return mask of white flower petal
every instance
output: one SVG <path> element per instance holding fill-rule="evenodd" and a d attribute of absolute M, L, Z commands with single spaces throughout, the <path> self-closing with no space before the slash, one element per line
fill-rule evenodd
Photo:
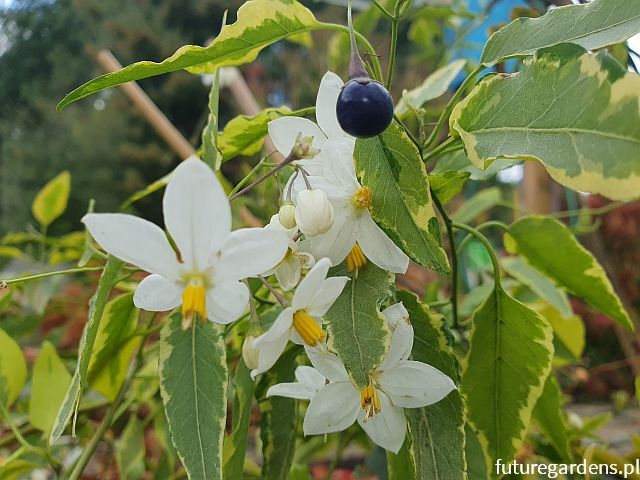
<path fill-rule="evenodd" d="M 228 240 L 222 248 L 216 262 L 214 259 L 214 275 L 216 280 L 225 279 L 239 280 L 260 274 L 276 266 L 284 257 L 290 242 L 284 233 L 262 228 L 247 228 L 237 230 L 231 233 Z"/>
<path fill-rule="evenodd" d="M 163 209 L 166 227 L 176 244 L 187 267 L 192 270 L 204 270 L 213 252 L 219 250 L 228 238 L 231 230 L 231 214 L 229 202 L 220 183 L 212 170 L 200 160 L 191 156 L 176 168 L 166 188 L 163 200 Z"/>
<path fill-rule="evenodd" d="M 384 392 L 380 392 L 381 411 L 364 421 L 364 411 L 360 409 L 357 421 L 374 442 L 387 450 L 397 453 L 402 446 L 406 435 L 406 420 L 403 409 L 395 406 L 391 402 Z"/>
<path fill-rule="evenodd" d="M 325 347 L 321 348 L 306 346 L 305 344 L 305 349 L 308 357 L 315 369 L 321 374 L 329 380 L 333 382 L 350 382 L 349 377 L 344 365 L 338 356 L 333 353 L 328 351 Z"/>
<path fill-rule="evenodd" d="M 261 348 L 262 343 L 267 343 L 274 342 L 280 338 L 285 338 L 287 341 L 289 337 L 289 330 L 291 329 L 293 320 L 294 309 L 289 307 L 284 309 L 278 316 L 274 322 L 268 330 L 257 338 L 254 342 L 254 346 L 257 348 Z"/>
<path fill-rule="evenodd" d="M 343 290 L 345 286 L 350 279 L 347 277 L 332 277 L 325 280 L 320 288 L 315 295 L 307 308 L 307 312 L 314 317 L 322 317 L 334 303 Z"/>
<path fill-rule="evenodd" d="M 244 283 L 235 281 L 228 281 L 217 284 L 206 292 L 206 306 L 208 319 L 217 323 L 226 324 L 233 322 L 241 316 L 247 307 L 249 299 L 249 291 L 247 287 Z"/>
<path fill-rule="evenodd" d="M 406 361 L 410 356 L 412 349 L 414 336 L 414 332 L 411 324 L 409 320 L 409 315 L 402 303 L 398 303 L 388 307 L 382 312 L 386 319 L 392 332 L 390 347 L 382 363 L 377 370 L 382 371 L 392 368 Z"/>
<path fill-rule="evenodd" d="M 409 263 L 409 259 L 407 255 L 391 241 L 391 240 L 373 220 L 370 215 L 367 213 L 358 218 L 358 229 L 357 240 L 363 252 L 367 258 L 380 268 L 396 273 L 406 273 Z"/>
<path fill-rule="evenodd" d="M 326 233 L 303 241 L 302 246 L 313 254 L 315 258 L 328 257 L 331 261 L 333 265 L 338 265 L 343 261 L 356 243 L 356 226 L 349 215 L 349 211 L 345 208 L 338 210 L 334 204 L 334 223 L 330 230 Z"/>
<path fill-rule="evenodd" d="M 171 310 L 181 304 L 182 300 L 182 289 L 179 284 L 170 281 L 156 274 L 151 274 L 143 279 L 138 286 L 134 294 L 133 300 L 136 307 L 149 311 L 166 311 Z"/>
<path fill-rule="evenodd" d="M 294 288 L 300 280 L 301 276 L 301 266 L 300 261 L 295 254 L 289 254 L 275 270 L 275 276 L 282 290 L 288 291 Z"/>
<path fill-rule="evenodd" d="M 274 385 L 267 390 L 267 397 L 275 396 L 279 396 L 304 400 L 309 400 L 318 392 L 312 387 L 304 383 L 296 382 L 289 383 L 283 383 Z"/>
<path fill-rule="evenodd" d="M 156 225 L 133 215 L 117 214 L 88 214 L 83 217 L 82 221 L 87 227 L 92 236 L 101 247 L 109 253 L 148 272 L 158 274 L 169 280 L 177 280 L 179 276 L 178 268 L 179 264 L 176 255 L 163 231 Z"/>
<path fill-rule="evenodd" d="M 345 191 L 347 195 L 351 195 L 361 186 L 356 178 L 354 161 L 353 157 L 355 145 L 355 140 L 351 138 L 331 138 L 326 142 L 322 151 L 318 154 L 317 159 L 322 163 L 322 177 L 329 183 Z"/>
<path fill-rule="evenodd" d="M 295 372 L 296 379 L 300 382 L 314 388 L 315 392 L 321 389 L 326 385 L 326 380 L 324 376 L 314 368 L 307 366 L 298 366 Z"/>
<path fill-rule="evenodd" d="M 383 372 L 377 377 L 380 385 L 389 396 L 395 405 L 408 408 L 414 408 L 426 406 L 440 401 L 456 388 L 453 380 L 437 369 L 427 364 L 414 361 L 408 361 L 401 365 Z"/>
<path fill-rule="evenodd" d="M 276 338 L 271 342 L 262 342 L 259 347 L 256 345 L 257 339 L 254 343 L 254 347 L 259 348 L 258 357 L 258 367 L 250 373 L 253 380 L 256 376 L 270 369 L 276 362 L 282 354 L 287 344 L 288 340 L 288 336 L 281 336 Z"/>
<path fill-rule="evenodd" d="M 322 149 L 326 140 L 326 137 L 320 128 L 315 123 L 308 119 L 292 116 L 285 116 L 269 122 L 268 127 L 269 134 L 277 150 L 285 156 L 289 155 L 295 144 L 297 136 L 301 133 L 303 137 L 313 137 L 312 148 Z"/>
<path fill-rule="evenodd" d="M 342 129 L 339 124 L 337 119 L 336 108 L 338 98 L 344 84 L 340 77 L 332 72 L 328 71 L 322 78 L 319 89 L 316 102 L 316 118 L 319 126 L 329 138 L 333 137 L 348 136 Z"/>
<path fill-rule="evenodd" d="M 294 294 L 292 301 L 292 306 L 295 310 L 304 309 L 308 307 L 315 295 L 321 287 L 331 266 L 331 261 L 326 258 L 321 258 L 314 266 L 300 283 Z"/>
<path fill-rule="evenodd" d="M 358 391 L 348 382 L 341 382 L 339 383 L 331 383 L 327 385 L 312 398 L 306 413 L 303 426 L 305 435 L 310 435 L 330 433 L 344 430 L 353 424 L 360 409 L 360 396 Z"/>

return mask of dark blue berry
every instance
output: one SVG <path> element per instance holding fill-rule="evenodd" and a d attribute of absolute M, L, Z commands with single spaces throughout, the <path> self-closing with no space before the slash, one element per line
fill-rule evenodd
<path fill-rule="evenodd" d="M 349 134 L 358 138 L 370 138 L 383 132 L 389 125 L 393 117 L 394 106 L 392 98 L 386 88 L 381 84 L 368 78 L 358 78 L 348 82 L 343 88 L 338 98 L 336 109 L 338 121 L 342 129 Z"/>

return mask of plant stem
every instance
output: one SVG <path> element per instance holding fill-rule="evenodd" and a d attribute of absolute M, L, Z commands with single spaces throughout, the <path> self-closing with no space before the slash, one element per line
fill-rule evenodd
<path fill-rule="evenodd" d="M 394 20 L 394 16 L 381 4 L 379 0 L 372 0 L 374 4 L 383 14 L 385 16 L 390 20 Z"/>
<path fill-rule="evenodd" d="M 391 20 L 391 40 L 389 61 L 388 66 L 386 86 L 387 90 L 390 90 L 391 87 L 394 69 L 396 53 L 398 37 L 398 28 L 400 17 L 400 1 L 396 0 L 396 2 L 394 10 L 394 14 Z"/>
<path fill-rule="evenodd" d="M 230 202 L 243 195 L 256 187 L 270 177 L 274 175 L 297 159 L 298 160 L 297 156 L 290 153 L 283 161 L 271 170 L 246 187 L 228 197 Z"/>
<path fill-rule="evenodd" d="M 453 222 L 451 227 L 461 230 L 465 231 L 469 233 L 479 240 L 484 246 L 491 259 L 493 267 L 494 273 L 494 282 L 496 289 L 500 288 L 500 272 L 499 265 L 496 254 L 491 244 L 487 238 L 481 233 L 476 229 L 467 225 Z"/>
<path fill-rule="evenodd" d="M 374 69 L 373 76 L 375 80 L 381 81 L 383 76 L 381 66 L 374 49 L 370 42 L 361 34 L 356 31 L 353 31 L 356 37 L 364 47 L 370 55 L 373 65 Z M 327 30 L 331 30 L 349 33 L 349 28 L 343 25 L 330 23 L 323 23 L 323 25 Z"/>
<path fill-rule="evenodd" d="M 457 150 L 462 148 L 462 143 L 459 138 L 455 137 L 450 137 L 428 153 L 424 154 L 423 158 L 424 162 L 427 162 L 434 157 L 453 151 Z"/>
<path fill-rule="evenodd" d="M 456 103 L 457 103 L 464 94 L 470 85 L 475 81 L 477 77 L 485 68 L 483 65 L 480 65 L 469 75 L 451 98 L 444 109 L 441 113 L 436 125 L 427 140 L 424 146 L 425 150 L 430 148 L 438 139 L 440 133 Z"/>
<path fill-rule="evenodd" d="M 498 221 L 487 221 L 475 227 L 478 232 L 479 232 L 491 227 L 496 227 L 501 229 L 506 232 L 508 231 L 509 227 L 505 223 Z M 474 237 L 472 234 L 468 234 L 462 241 L 458 247 L 457 251 L 457 255 L 460 257 L 463 250 Z"/>
<path fill-rule="evenodd" d="M 261 281 L 274 296 L 283 307 L 289 306 L 288 305 L 288 301 L 278 292 L 275 289 L 262 275 L 258 275 L 258 277 Z"/>
<path fill-rule="evenodd" d="M 451 255 L 451 286 L 450 301 L 452 308 L 453 327 L 458 328 L 458 304 L 457 300 L 458 280 L 458 260 L 453 229 L 453 223 L 434 191 L 431 191 L 432 198 L 444 222 L 447 233 Z"/>
<path fill-rule="evenodd" d="M 80 273 L 86 272 L 99 271 L 103 269 L 103 267 L 79 267 L 70 269 L 44 273 L 27 276 L 13 279 L 5 280 L 0 281 L 0 288 L 6 288 L 9 284 L 20 283 L 26 281 L 35 280 L 60 275 Z"/>
<path fill-rule="evenodd" d="M 228 197 L 233 197 L 247 182 L 253 175 L 265 165 L 265 161 L 271 154 L 270 155 L 263 157 L 251 170 L 243 179 L 239 181 L 237 185 L 233 188 Z M 276 168 L 279 165 L 275 165 Z"/>

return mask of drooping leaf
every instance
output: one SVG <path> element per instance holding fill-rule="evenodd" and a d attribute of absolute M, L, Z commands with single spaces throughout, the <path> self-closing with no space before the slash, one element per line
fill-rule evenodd
<path fill-rule="evenodd" d="M 328 322 L 329 339 L 328 344 L 329 349 L 337 353 L 344 363 L 354 385 L 361 390 L 369 384 L 369 374 L 383 359 L 389 347 L 390 335 L 387 323 L 379 308 L 381 302 L 393 294 L 394 276 L 369 262 L 365 267 L 353 273 L 349 273 L 344 263 L 332 269 L 330 276 L 348 276 L 351 280 L 347 283 L 339 297 L 326 314 L 325 318 Z"/>
<path fill-rule="evenodd" d="M 40 353 L 33 367 L 32 387 L 29 406 L 29 422 L 36 428 L 48 435 L 53 427 L 58 411 L 64 399 L 67 389 L 71 382 L 71 376 L 58 356 L 54 346 L 50 342 L 44 341 Z"/>
<path fill-rule="evenodd" d="M 290 382 L 294 381 L 294 374 L 296 366 L 296 357 L 301 351 L 300 347 L 295 346 L 288 349 L 272 369 L 265 373 L 260 384 L 260 389 L 257 393 L 261 413 L 260 428 L 260 435 L 262 442 L 263 463 L 260 479 L 265 480 L 279 480 L 287 477 L 292 465 L 295 451 L 297 424 L 296 400 L 291 398 L 276 396 L 263 399 L 269 386 L 279 383 Z"/>
<path fill-rule="evenodd" d="M 39 191 L 34 200 L 31 207 L 33 215 L 42 227 L 46 228 L 61 215 L 63 214 L 66 209 L 70 191 L 71 176 L 68 171 L 63 171 L 51 180 Z"/>
<path fill-rule="evenodd" d="M 225 438 L 223 454 L 224 468 L 224 478 L 241 480 L 242 476 L 248 437 L 255 386 L 255 382 L 250 378 L 250 370 L 245 364 L 243 359 L 241 358 L 238 363 L 233 379 L 234 393 L 232 416 L 232 429 L 230 435 Z"/>
<path fill-rule="evenodd" d="M 466 480 L 465 439 L 464 429 L 465 415 L 461 396 L 458 391 L 454 391 L 441 401 L 427 407 L 407 409 L 405 411 L 412 440 L 409 452 L 414 466 L 416 479 L 439 478 L 453 480 Z M 413 359 L 433 366 L 449 376 L 458 384 L 460 375 L 457 360 L 447 343 L 443 329 L 444 325 L 442 317 L 430 313 L 413 294 L 406 292 L 398 292 L 398 298 L 408 310 L 414 330 Z"/>
<path fill-rule="evenodd" d="M 476 219 L 481 215 L 485 213 L 500 203 L 502 199 L 502 195 L 500 189 L 497 187 L 489 187 L 491 188 L 484 189 L 464 201 L 462 205 L 451 215 L 451 218 L 460 223 L 469 223 Z"/>
<path fill-rule="evenodd" d="M 443 205 L 447 203 L 456 195 L 461 191 L 470 175 L 468 172 L 447 171 L 437 175 L 430 175 L 430 185 L 433 192 Z"/>
<path fill-rule="evenodd" d="M 268 134 L 268 123 L 271 121 L 286 115 L 296 115 L 288 107 L 279 107 L 277 108 L 267 108 L 254 116 L 244 115 L 239 115 L 228 122 L 219 136 L 219 148 L 222 154 L 223 161 L 226 161 L 237 156 L 242 155 L 249 156 L 259 152 L 263 145 L 265 136 Z"/>
<path fill-rule="evenodd" d="M 506 244 L 511 251 L 518 253 L 527 260 L 529 264 L 553 280 L 568 291 L 607 315 L 629 330 L 633 328 L 629 318 L 602 267 L 593 255 L 580 244 L 565 225 L 552 218 L 540 216 L 527 216 L 520 219 L 510 226 Z"/>
<path fill-rule="evenodd" d="M 539 160 L 554 179 L 563 185 L 576 190 L 600 194 L 616 200 L 632 199 L 640 195 L 640 164 L 637 160 L 640 147 L 640 78 L 637 74 L 628 72 L 604 52 L 593 56 L 577 45 L 564 44 L 551 48 L 538 51 L 532 59 L 525 60 L 522 72 L 512 75 L 489 75 L 474 88 L 469 96 L 455 107 L 450 119 L 451 131 L 462 138 L 468 158 L 480 169 L 494 160 L 508 159 Z"/>
<path fill-rule="evenodd" d="M 141 340 L 140 336 L 130 337 L 137 325 L 139 311 L 133 303 L 133 293 L 128 293 L 115 298 L 107 303 L 98 330 L 89 365 L 88 380 L 91 388 L 103 394 L 108 400 L 114 401 L 126 376 L 131 358 Z"/>
<path fill-rule="evenodd" d="M 545 434 L 547 438 L 558 454 L 561 460 L 569 465 L 574 460 L 569 447 L 570 436 L 563 411 L 563 403 L 562 393 L 554 375 L 550 374 L 547 378 L 542 395 L 541 395 L 533 411 L 533 417 Z"/>
<path fill-rule="evenodd" d="M 452 83 L 464 68 L 467 60 L 461 59 L 453 62 L 437 70 L 427 77 L 427 79 L 419 86 L 409 91 L 403 91 L 402 99 L 398 103 L 395 109 L 395 114 L 400 115 L 408 110 L 407 103 L 415 108 L 419 108 L 429 101 L 438 98 L 446 93 Z"/>
<path fill-rule="evenodd" d="M 462 384 L 469 420 L 476 431 L 483 449 L 493 464 L 497 458 L 509 463 L 513 459 L 525 436 L 534 406 L 543 390 L 545 380 L 550 371 L 553 352 L 551 328 L 539 314 L 509 296 L 500 286 L 496 287 L 471 318 L 473 326 Z"/>
<path fill-rule="evenodd" d="M 80 342 L 78 360 L 72 380 L 56 418 L 49 440 L 51 445 L 61 436 L 69 421 L 76 411 L 78 406 L 83 389 L 89 385 L 87 379 L 90 359 L 95 342 L 101 319 L 111 291 L 117 282 L 119 273 L 124 265 L 124 262 L 109 255 L 95 294 L 91 299 L 87 322 Z"/>
<path fill-rule="evenodd" d="M 385 132 L 371 139 L 357 140 L 354 155 L 356 172 L 363 185 L 369 187 L 373 193 L 371 208 L 371 215 L 376 222 L 409 257 L 419 264 L 447 274 L 449 270 L 448 258 L 441 244 L 440 230 L 430 195 L 429 183 L 426 171 L 418 149 L 399 125 L 393 122 Z"/>
<path fill-rule="evenodd" d="M 185 331 L 181 330 L 182 318 L 180 311 L 170 316 L 161 333 L 159 366 L 161 393 L 171 433 L 172 440 L 190 480 L 219 480 L 222 476 L 222 449 L 226 418 L 227 375 L 226 352 L 222 327 L 206 320 L 202 323 L 198 318 L 192 327 Z"/>
<path fill-rule="evenodd" d="M 580 363 L 586 343 L 586 334 L 584 322 L 579 316 L 573 315 L 565 318 L 559 313 L 557 309 L 547 304 L 545 304 L 540 307 L 535 307 L 538 311 L 549 323 L 553 329 L 554 333 L 554 342 L 555 360 L 556 364 L 576 363 Z"/>
<path fill-rule="evenodd" d="M 119 473 L 121 478 L 129 480 L 139 480 L 144 476 L 145 470 L 145 458 L 144 427 L 142 421 L 138 419 L 136 415 L 132 415 L 129 419 L 124 429 L 115 443 L 115 455 Z"/>
<path fill-rule="evenodd" d="M 481 62 L 488 66 L 510 57 L 531 55 L 537 50 L 563 43 L 572 43 L 580 45 L 588 50 L 593 50 L 625 41 L 640 31 L 640 3 L 627 0 L 595 0 L 582 5 L 573 5 L 556 8 L 539 18 L 518 18 L 492 35 L 483 50 Z"/>
<path fill-rule="evenodd" d="M 58 110 L 62 110 L 67 105 L 98 91 L 128 82 L 187 68 L 191 73 L 211 73 L 218 67 L 240 65 L 253 61 L 264 47 L 293 35 L 301 34 L 321 27 L 321 23 L 317 22 L 310 10 L 293 0 L 252 0 L 245 3 L 238 9 L 236 22 L 225 26 L 213 42 L 207 47 L 189 45 L 181 47 L 170 57 L 159 63 L 148 61 L 137 62 L 113 73 L 108 73 L 94 79 L 77 88 L 66 96 L 58 105 Z"/>
<path fill-rule="evenodd" d="M 0 404 L 3 409 L 10 407 L 17 399 L 26 381 L 27 375 L 27 369 L 23 354 L 19 346 L 5 331 L 0 329 Z"/>
<path fill-rule="evenodd" d="M 518 257 L 504 257 L 501 261 L 502 266 L 507 273 L 520 282 L 528 287 L 543 300 L 547 302 L 557 309 L 563 317 L 570 317 L 573 313 L 567 296 L 565 292 L 557 287 L 550 279 L 529 265 L 522 259 Z"/>

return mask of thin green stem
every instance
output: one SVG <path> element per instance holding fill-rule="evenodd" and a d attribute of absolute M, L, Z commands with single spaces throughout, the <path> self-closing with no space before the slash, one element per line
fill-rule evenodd
<path fill-rule="evenodd" d="M 299 159 L 298 156 L 293 154 L 292 152 L 279 164 L 246 187 L 236 192 L 229 195 L 229 201 L 231 202 L 241 196 L 253 189 L 259 185 L 270 177 L 276 174 L 281 170 L 292 163 L 294 161 Z"/>
<path fill-rule="evenodd" d="M 499 228 L 506 232 L 508 231 L 509 227 L 505 223 L 498 221 L 487 221 L 475 227 L 477 231 L 481 232 L 482 231 L 488 228 L 495 227 Z M 468 234 L 462 241 L 458 247 L 457 252 L 458 256 L 460 257 L 464 249 L 474 237 L 472 234 Z"/>
<path fill-rule="evenodd" d="M 53 276 L 60 275 L 72 274 L 96 271 L 99 271 L 103 269 L 103 267 L 79 267 L 70 269 L 44 273 L 27 276 L 13 279 L 5 280 L 0 280 L 0 288 L 6 288 L 6 286 L 17 283 L 51 277 Z"/>
<path fill-rule="evenodd" d="M 424 162 L 428 162 L 433 158 L 443 154 L 458 150 L 463 148 L 462 143 L 459 138 L 455 137 L 449 137 L 449 138 L 432 150 L 424 154 L 423 158 Z"/>
<path fill-rule="evenodd" d="M 394 70 L 397 46 L 398 38 L 398 32 L 400 9 L 400 2 L 401 1 L 397 0 L 395 6 L 394 10 L 394 14 L 391 20 L 391 41 L 389 59 L 387 75 L 386 86 L 387 90 L 390 90 L 392 82 L 393 74 Z"/>
<path fill-rule="evenodd" d="M 374 4 L 383 14 L 386 17 L 390 20 L 393 20 L 394 18 L 393 14 L 392 14 L 381 4 L 379 0 L 372 0 Z"/>
<path fill-rule="evenodd" d="M 268 154 L 270 155 L 261 158 L 260 160 L 251 170 L 244 178 L 239 181 L 229 194 L 228 196 L 231 197 L 237 193 L 248 181 L 251 177 L 257 173 L 261 168 L 265 166 L 265 160 L 272 154 Z M 274 166 L 277 167 L 277 165 Z"/>
<path fill-rule="evenodd" d="M 481 233 L 476 229 L 467 225 L 454 222 L 452 224 L 453 228 L 465 231 L 472 235 L 476 238 L 483 244 L 489 255 L 493 266 L 494 274 L 494 281 L 496 289 L 500 288 L 500 272 L 498 260 L 495 252 L 491 244 L 487 238 Z"/>
<path fill-rule="evenodd" d="M 458 260 L 453 229 L 453 223 L 434 191 L 431 191 L 433 200 L 444 222 L 447 233 L 450 248 L 451 262 L 451 286 L 450 301 L 452 308 L 453 327 L 458 328 L 458 304 L 457 300 L 458 284 Z"/>
<path fill-rule="evenodd" d="M 613 202 L 613 203 L 606 205 L 602 207 L 594 208 L 586 208 L 556 212 L 549 214 L 551 216 L 555 218 L 565 218 L 574 216 L 578 214 L 583 213 L 596 216 L 605 214 L 615 210 L 623 206 L 628 204 L 630 202 Z"/>
<path fill-rule="evenodd" d="M 286 298 L 281 295 L 262 275 L 258 275 L 258 277 L 263 284 L 274 296 L 283 307 L 287 307 L 289 303 Z"/>
<path fill-rule="evenodd" d="M 436 143 L 442 130 L 448 119 L 454 106 L 455 106 L 466 91 L 475 81 L 477 77 L 485 68 L 483 65 L 480 65 L 469 75 L 451 98 L 441 113 L 436 125 L 425 143 L 425 149 L 429 149 L 432 145 Z"/>
<path fill-rule="evenodd" d="M 379 60 L 373 47 L 366 37 L 356 31 L 353 31 L 357 39 L 363 46 L 366 51 L 370 55 L 374 70 L 373 75 L 374 79 L 381 81 L 383 77 L 382 73 L 382 69 Z M 349 33 L 349 28 L 343 25 L 330 23 L 323 23 L 323 27 L 329 30 L 344 32 Z"/>

